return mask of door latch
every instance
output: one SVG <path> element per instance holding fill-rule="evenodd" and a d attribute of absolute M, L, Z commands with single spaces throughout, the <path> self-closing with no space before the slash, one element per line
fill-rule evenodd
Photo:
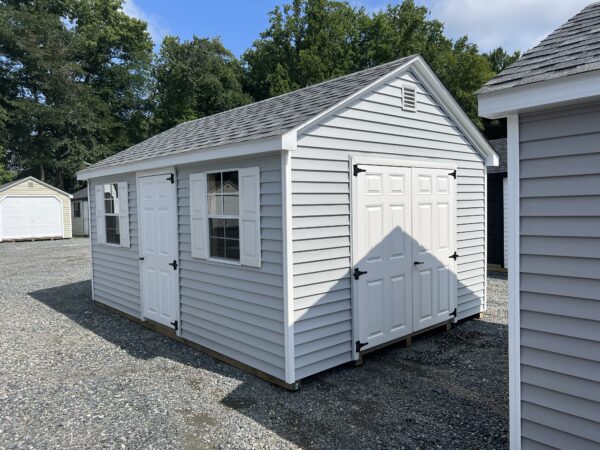
<path fill-rule="evenodd" d="M 142 261 L 146 258 L 143 257 L 139 257 L 139 260 Z"/>
<path fill-rule="evenodd" d="M 416 265 L 421 265 L 425 263 L 422 261 L 416 261 L 413 263 L 416 267 Z"/>
<path fill-rule="evenodd" d="M 368 273 L 367 271 L 361 271 L 357 268 L 355 268 L 353 274 L 354 279 L 357 280 L 358 280 L 361 275 Z"/>
<path fill-rule="evenodd" d="M 176 260 L 172 260 L 174 261 L 168 264 L 173 267 L 174 270 L 176 270 L 178 266 L 177 262 Z"/>

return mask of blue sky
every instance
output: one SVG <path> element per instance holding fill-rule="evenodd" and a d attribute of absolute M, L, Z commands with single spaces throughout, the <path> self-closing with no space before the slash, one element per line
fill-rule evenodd
<path fill-rule="evenodd" d="M 501 45 L 510 51 L 528 49 L 588 4 L 589 0 L 415 0 L 419 4 L 427 6 L 431 16 L 445 23 L 446 34 L 455 39 L 466 34 L 485 51 Z M 224 43 L 236 56 L 240 56 L 268 25 L 268 13 L 282 0 L 224 0 L 218 1 L 196 0 L 125 0 L 124 11 L 130 15 L 148 21 L 150 32 L 155 42 L 159 43 L 165 35 L 176 35 L 188 40 L 195 34 L 201 37 L 221 37 Z M 363 6 L 371 12 L 385 7 L 390 2 L 383 0 L 349 0 L 353 6 Z"/>

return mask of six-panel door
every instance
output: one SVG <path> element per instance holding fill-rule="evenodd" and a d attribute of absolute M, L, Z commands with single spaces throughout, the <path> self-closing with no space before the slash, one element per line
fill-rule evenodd
<path fill-rule="evenodd" d="M 364 165 L 360 165 L 366 172 L 357 174 L 356 191 L 357 238 L 354 256 L 357 280 L 358 334 L 360 342 L 366 345 L 363 350 L 383 344 L 436 324 L 449 320 L 456 304 L 456 278 L 452 256 L 455 250 L 455 183 L 448 169 L 441 169 Z"/>
<path fill-rule="evenodd" d="M 138 181 L 140 215 L 140 249 L 143 317 L 173 328 L 177 319 L 179 306 L 178 292 L 177 247 L 177 217 L 176 186 L 170 179 L 168 174 L 140 177 Z"/>

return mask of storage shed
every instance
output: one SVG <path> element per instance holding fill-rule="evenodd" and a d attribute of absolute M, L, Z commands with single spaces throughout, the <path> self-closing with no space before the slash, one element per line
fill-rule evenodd
<path fill-rule="evenodd" d="M 71 195 L 33 177 L 29 176 L 0 186 L 0 241 L 26 240 L 33 239 L 68 238 L 72 237 L 71 226 L 71 207 L 70 203 Z"/>
<path fill-rule="evenodd" d="M 510 432 L 512 449 L 600 449 L 600 10 L 600 3 L 594 3 L 582 10 L 486 85 L 479 93 L 479 111 L 482 116 L 492 118 L 507 117 L 508 130 L 509 236 L 509 352 Z"/>
<path fill-rule="evenodd" d="M 87 187 L 72 194 L 72 230 L 73 236 L 89 236 L 89 207 Z"/>
<path fill-rule="evenodd" d="M 89 181 L 90 193 L 94 300 L 146 323 L 160 324 L 183 340 L 293 389 L 303 377 L 358 359 L 366 352 L 427 329 L 478 314 L 485 309 L 485 165 L 498 162 L 493 150 L 421 58 L 412 56 L 236 109 L 179 125 L 79 172 L 78 177 Z"/>
<path fill-rule="evenodd" d="M 506 156 L 506 138 L 499 139 L 489 140 L 492 147 L 498 156 L 500 163 L 496 166 L 489 166 L 487 170 L 488 176 L 487 180 L 488 220 L 488 255 L 487 260 L 492 270 L 508 267 L 508 199 L 507 192 L 508 186 Z"/>

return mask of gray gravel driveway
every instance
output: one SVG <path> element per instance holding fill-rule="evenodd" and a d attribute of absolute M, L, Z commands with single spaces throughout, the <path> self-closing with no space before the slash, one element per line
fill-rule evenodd
<path fill-rule="evenodd" d="M 416 338 L 408 349 L 396 345 L 367 356 L 363 367 L 343 366 L 304 380 L 300 392 L 290 393 L 95 306 L 90 299 L 89 240 L 83 239 L 66 240 L 0 244 L 0 448 L 312 448 L 382 448 L 463 449 L 508 448 L 508 397 L 506 279 L 501 275 L 489 277 L 488 311 L 481 320 L 466 321 L 450 331 Z"/>

